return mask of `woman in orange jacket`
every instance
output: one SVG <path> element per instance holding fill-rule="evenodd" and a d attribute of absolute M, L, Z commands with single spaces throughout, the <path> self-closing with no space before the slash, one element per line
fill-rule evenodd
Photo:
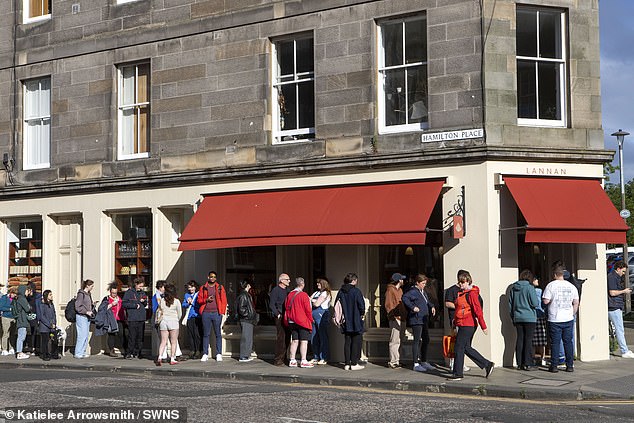
<path fill-rule="evenodd" d="M 457 328 L 454 363 L 451 380 L 460 380 L 463 378 L 464 358 L 465 354 L 481 368 L 485 370 L 487 379 L 494 369 L 494 363 L 486 359 L 476 350 L 471 345 L 473 337 L 479 324 L 485 334 L 488 334 L 486 323 L 483 316 L 481 300 L 479 294 L 479 288 L 473 284 L 471 276 L 466 270 L 458 274 L 458 282 L 460 290 L 454 303 L 455 307 L 454 323 Z"/>

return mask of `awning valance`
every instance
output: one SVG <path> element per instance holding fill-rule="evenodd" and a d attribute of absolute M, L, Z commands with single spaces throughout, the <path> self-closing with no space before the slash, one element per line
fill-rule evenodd
<path fill-rule="evenodd" d="M 592 179 L 521 177 L 504 176 L 505 183 L 527 222 L 525 242 L 568 243 L 615 243 L 620 244 L 625 241 L 627 226 L 603 189 L 599 180 Z"/>
<path fill-rule="evenodd" d="M 180 237 L 180 250 L 194 250 L 254 246 L 330 244 L 424 244 L 427 224 L 445 180 L 427 180 L 410 182 L 251 192 L 207 195 Z"/>

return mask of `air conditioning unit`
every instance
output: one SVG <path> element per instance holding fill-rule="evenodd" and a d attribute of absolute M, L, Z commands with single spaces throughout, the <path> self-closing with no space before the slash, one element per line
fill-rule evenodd
<path fill-rule="evenodd" d="M 33 230 L 29 228 L 25 229 L 21 229 L 20 232 L 20 238 L 23 239 L 32 239 L 33 235 Z"/>

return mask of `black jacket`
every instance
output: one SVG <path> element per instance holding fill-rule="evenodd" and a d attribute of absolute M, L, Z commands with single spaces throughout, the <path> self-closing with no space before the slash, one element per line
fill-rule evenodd
<path fill-rule="evenodd" d="M 127 321 L 146 321 L 146 307 L 148 303 L 148 299 L 147 294 L 143 291 L 137 291 L 131 287 L 124 293 L 122 305 L 127 313 Z"/>
<path fill-rule="evenodd" d="M 242 290 L 236 299 L 236 309 L 238 320 L 256 324 L 258 320 L 258 315 L 253 305 L 252 299 L 250 295 L 246 290 Z"/>

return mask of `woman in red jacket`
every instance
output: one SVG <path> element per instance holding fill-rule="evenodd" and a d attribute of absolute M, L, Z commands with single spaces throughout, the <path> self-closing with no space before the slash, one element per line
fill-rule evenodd
<path fill-rule="evenodd" d="M 455 307 L 454 323 L 457 328 L 457 335 L 456 339 L 454 365 L 452 371 L 452 380 L 460 380 L 463 378 L 464 358 L 465 354 L 482 369 L 485 369 L 487 379 L 494 369 L 494 363 L 486 359 L 476 350 L 471 345 L 473 337 L 479 324 L 485 334 L 489 334 L 487 328 L 483 315 L 481 302 L 479 294 L 479 288 L 472 283 L 471 275 L 467 271 L 459 272 L 458 279 L 460 290 L 454 303 Z"/>

